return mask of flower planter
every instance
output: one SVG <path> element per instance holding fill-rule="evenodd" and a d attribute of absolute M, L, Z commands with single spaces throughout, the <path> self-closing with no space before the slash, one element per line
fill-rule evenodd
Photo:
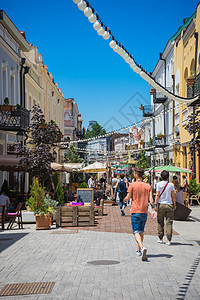
<path fill-rule="evenodd" d="M 36 230 L 45 230 L 50 229 L 51 221 L 52 216 L 50 214 L 48 215 L 42 215 L 44 214 L 38 215 L 37 213 L 36 218 Z"/>
<path fill-rule="evenodd" d="M 0 111 L 9 111 L 13 112 L 15 107 L 13 106 L 15 105 L 0 105 Z"/>

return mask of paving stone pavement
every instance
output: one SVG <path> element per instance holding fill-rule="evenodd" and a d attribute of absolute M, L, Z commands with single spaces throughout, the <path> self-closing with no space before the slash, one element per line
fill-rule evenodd
<path fill-rule="evenodd" d="M 174 235 L 172 245 L 158 244 L 156 235 L 146 235 L 144 243 L 148 250 L 148 261 L 142 263 L 141 258 L 135 255 L 136 245 L 133 235 L 129 233 L 124 233 L 84 230 L 79 230 L 74 231 L 52 227 L 50 231 L 35 231 L 35 225 L 25 225 L 25 229 L 21 230 L 15 229 L 8 231 L 0 232 L 0 290 L 5 284 L 35 282 L 56 282 L 51 294 L 41 295 L 35 295 L 2 297 L 2 299 L 51 299 L 102 299 L 200 299 L 200 247 L 195 240 L 200 240 L 200 236 L 197 231 L 194 235 L 193 230 L 199 230 L 199 221 L 189 222 L 179 223 L 175 222 L 174 226 L 179 235 Z M 93 265 L 86 263 L 95 260 L 115 260 L 121 263 L 114 265 Z M 194 208 L 194 217 L 200 220 L 200 208 Z M 58 231 L 65 233 L 54 234 Z"/>

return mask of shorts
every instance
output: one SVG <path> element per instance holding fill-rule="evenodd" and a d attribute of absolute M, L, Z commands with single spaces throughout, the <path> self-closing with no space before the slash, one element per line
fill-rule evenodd
<path fill-rule="evenodd" d="M 139 233 L 143 233 L 144 231 L 145 226 L 147 219 L 147 213 L 132 213 L 131 219 L 132 223 L 133 234 Z"/>

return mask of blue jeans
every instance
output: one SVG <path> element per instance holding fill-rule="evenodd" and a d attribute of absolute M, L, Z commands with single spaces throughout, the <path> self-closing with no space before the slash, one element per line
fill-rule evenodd
<path fill-rule="evenodd" d="M 145 226 L 147 219 L 147 215 L 149 214 L 145 213 L 132 213 L 131 219 L 132 223 L 133 234 L 139 233 L 143 233 L 144 231 Z"/>

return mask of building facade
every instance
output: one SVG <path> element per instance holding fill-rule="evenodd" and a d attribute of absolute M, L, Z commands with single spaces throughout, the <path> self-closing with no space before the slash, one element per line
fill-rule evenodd
<path fill-rule="evenodd" d="M 174 43 L 174 63 L 175 85 L 175 92 L 179 95 L 185 97 L 190 97 L 197 94 L 200 94 L 200 4 L 198 4 L 197 9 L 191 17 L 185 19 L 183 24 L 171 39 Z M 193 169 L 196 173 L 196 177 L 198 184 L 200 181 L 200 172 L 198 151 L 196 151 L 195 157 L 191 156 L 189 148 L 189 144 L 193 137 L 186 131 L 185 127 L 187 124 L 188 118 L 193 112 L 193 107 L 181 103 L 176 105 L 175 120 L 175 124 L 178 128 L 176 132 L 176 137 L 179 141 L 179 147 L 174 146 L 174 161 L 175 165 L 185 168 Z"/>

